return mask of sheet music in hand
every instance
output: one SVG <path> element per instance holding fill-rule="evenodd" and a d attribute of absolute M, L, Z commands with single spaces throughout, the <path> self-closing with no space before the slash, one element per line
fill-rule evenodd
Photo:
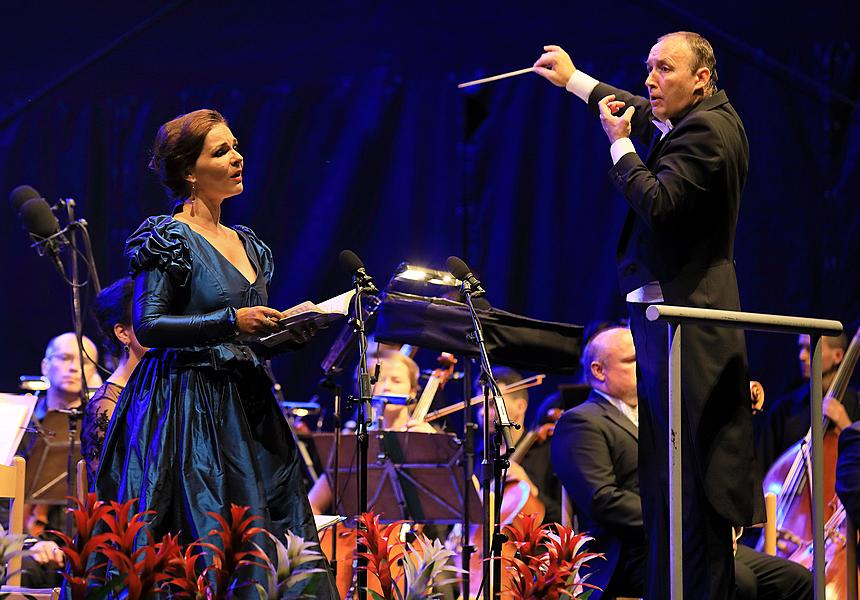
<path fill-rule="evenodd" d="M 339 295 L 317 304 L 309 301 L 305 301 L 284 311 L 285 317 L 278 322 L 285 330 L 262 338 L 258 341 L 268 347 L 273 347 L 285 341 L 290 341 L 292 337 L 288 330 L 298 325 L 313 323 L 319 327 L 323 327 L 347 314 L 349 310 L 351 300 L 356 290 L 350 290 Z"/>
<path fill-rule="evenodd" d="M 337 523 L 346 521 L 347 517 L 339 515 L 314 515 L 314 519 L 316 527 L 317 533 L 321 532 L 325 529 Z"/>

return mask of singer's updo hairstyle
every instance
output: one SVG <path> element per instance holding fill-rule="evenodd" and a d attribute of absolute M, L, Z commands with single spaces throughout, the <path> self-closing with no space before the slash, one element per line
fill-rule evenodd
<path fill-rule="evenodd" d="M 130 328 L 132 324 L 132 305 L 134 286 L 131 277 L 125 277 L 104 288 L 97 296 L 94 302 L 93 311 L 103 339 L 103 345 L 106 351 L 115 357 L 120 357 L 123 349 L 123 345 L 114 332 L 114 325 L 119 324 Z"/>
<path fill-rule="evenodd" d="M 185 178 L 195 164 L 203 148 L 205 137 L 214 126 L 220 123 L 227 125 L 226 119 L 217 111 L 210 109 L 200 109 L 176 117 L 161 126 L 154 141 L 149 168 L 156 173 L 170 196 L 174 210 L 191 192 L 190 185 Z"/>

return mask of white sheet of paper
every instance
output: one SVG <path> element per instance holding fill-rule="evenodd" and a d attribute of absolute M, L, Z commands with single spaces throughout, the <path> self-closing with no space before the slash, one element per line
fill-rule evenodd
<path fill-rule="evenodd" d="M 315 524 L 318 533 L 330 526 L 335 524 L 346 520 L 346 516 L 334 515 L 314 515 Z"/>
<path fill-rule="evenodd" d="M 7 394 L 0 394 L 0 461 L 3 465 L 10 466 L 24 434 L 29 424 L 37 401 L 36 397 L 30 394 L 23 395 Z"/>

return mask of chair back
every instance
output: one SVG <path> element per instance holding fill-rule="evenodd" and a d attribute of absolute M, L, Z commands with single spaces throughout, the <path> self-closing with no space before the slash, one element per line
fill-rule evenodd
<path fill-rule="evenodd" d="M 11 466 L 0 465 L 0 498 L 11 498 L 12 502 L 8 527 L 8 533 L 21 535 L 24 531 L 24 508 L 26 463 L 24 458 L 15 456 Z M 20 572 L 22 560 L 20 555 L 10 560 L 7 566 L 9 573 L 16 573 L 7 579 L 7 584 L 11 586 L 21 586 L 21 576 Z"/>

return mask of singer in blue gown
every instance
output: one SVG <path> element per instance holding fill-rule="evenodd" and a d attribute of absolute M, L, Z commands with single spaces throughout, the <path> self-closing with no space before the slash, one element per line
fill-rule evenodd
<path fill-rule="evenodd" d="M 149 217 L 127 240 L 126 253 L 135 283 L 133 318 L 137 337 L 151 348 L 141 360 L 120 397 L 107 434 L 95 486 L 100 500 L 140 498 L 139 510 L 154 510 L 150 525 L 156 540 L 168 532 L 179 535 L 183 544 L 206 536 L 219 525 L 209 512 L 228 518 L 231 504 L 249 507 L 252 514 L 263 518 L 255 523 L 283 540 L 287 529 L 315 543 L 318 539 L 302 476 L 302 467 L 294 435 L 275 398 L 260 353 L 237 337 L 237 311 L 245 307 L 267 306 L 267 287 L 273 275 L 272 253 L 250 228 L 233 226 L 257 277 L 252 281 L 189 224 L 170 216 Z M 319 598 L 338 597 L 329 573 L 325 573 L 313 594 Z M 276 557 L 271 541 L 261 534 L 254 538 L 272 560 Z M 248 569 L 247 579 L 264 582 L 265 571 Z M 246 587 L 243 596 L 254 591 Z"/>

